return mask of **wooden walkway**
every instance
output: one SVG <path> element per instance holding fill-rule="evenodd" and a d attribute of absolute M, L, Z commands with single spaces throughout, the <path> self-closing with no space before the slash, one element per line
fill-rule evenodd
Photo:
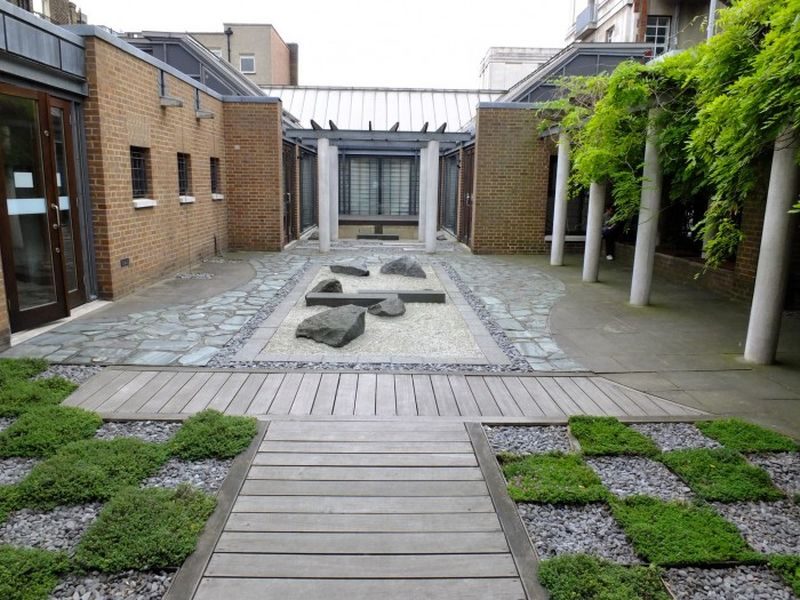
<path fill-rule="evenodd" d="M 397 416 L 487 418 L 525 418 L 544 421 L 563 420 L 574 414 L 605 415 L 626 418 L 650 418 L 689 417 L 704 413 L 664 399 L 640 392 L 598 376 L 513 376 L 346 373 L 262 373 L 251 371 L 144 370 L 107 368 L 79 388 L 65 403 L 98 412 L 105 416 L 148 418 L 177 417 L 210 408 L 230 414 L 337 417 L 352 416 L 392 417 Z"/>
<path fill-rule="evenodd" d="M 520 600 L 527 597 L 464 424 L 451 421 L 348 421 L 307 419 L 271 422 L 193 598 L 197 600 L 283 598 L 309 600 L 344 598 L 350 600 L 427 598 L 469 600 Z"/>

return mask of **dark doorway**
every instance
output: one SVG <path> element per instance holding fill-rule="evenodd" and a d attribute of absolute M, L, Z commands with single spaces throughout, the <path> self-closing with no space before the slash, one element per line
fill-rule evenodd
<path fill-rule="evenodd" d="M 459 241 L 467 245 L 471 244 L 473 202 L 474 168 L 475 150 L 474 145 L 464 149 L 461 167 L 461 173 L 462 181 L 460 198 L 458 236 Z"/>

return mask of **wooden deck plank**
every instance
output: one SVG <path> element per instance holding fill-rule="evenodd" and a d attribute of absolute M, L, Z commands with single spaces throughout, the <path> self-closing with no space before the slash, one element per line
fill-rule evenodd
<path fill-rule="evenodd" d="M 208 381 L 213 374 L 209 372 L 195 372 L 188 382 L 171 398 L 161 408 L 161 412 L 166 413 L 182 413 L 189 402 Z"/>
<path fill-rule="evenodd" d="M 101 398 L 105 399 L 102 393 L 107 388 L 112 385 L 114 381 L 126 374 L 126 372 L 110 368 L 106 368 L 83 384 L 68 397 L 64 400 L 63 404 L 69 406 L 79 406 L 89 401 L 94 395 L 99 393 Z"/>
<path fill-rule="evenodd" d="M 405 420 L 380 420 L 364 418 L 343 421 L 317 420 L 309 420 L 275 421 L 267 435 L 267 439 L 271 439 L 271 434 L 277 432 L 310 432 L 317 433 L 321 431 L 354 432 L 390 431 L 394 432 L 403 431 L 456 431 L 464 434 L 464 440 L 468 439 L 464 425 L 459 421 L 438 420 L 426 421 L 417 419 Z"/>
<path fill-rule="evenodd" d="M 486 384 L 496 404 L 504 416 L 523 416 L 523 412 L 516 403 L 512 395 L 507 388 L 504 382 L 504 378 L 496 377 L 484 377 L 483 380 Z"/>
<path fill-rule="evenodd" d="M 303 373 L 288 373 L 284 378 L 269 409 L 269 414 L 274 414 L 287 415 L 295 399 L 303 378 Z"/>
<path fill-rule="evenodd" d="M 271 432 L 267 439 L 278 441 L 297 441 L 320 442 L 324 441 L 337 442 L 357 442 L 380 441 L 403 442 L 450 441 L 465 441 L 465 432 L 456 430 L 452 431 L 446 430 L 418 431 L 393 431 L 376 429 L 357 431 L 339 431 L 335 429 L 311 431 L 306 434 L 301 431 L 284 430 Z"/>
<path fill-rule="evenodd" d="M 446 375 L 432 375 L 430 378 L 437 406 L 441 416 L 459 416 L 460 414 L 456 400 L 448 378 Z"/>
<path fill-rule="evenodd" d="M 403 374 L 399 374 L 395 376 L 395 384 L 397 408 L 397 416 L 418 416 L 417 407 L 411 375 Z"/>
<path fill-rule="evenodd" d="M 466 377 L 462 375 L 449 375 L 448 380 L 453 391 L 454 397 L 460 413 L 462 416 L 475 417 L 481 415 L 480 410 L 472 392 L 466 380 Z"/>
<path fill-rule="evenodd" d="M 211 400 L 208 405 L 209 409 L 217 410 L 221 412 L 225 412 L 246 381 L 249 376 L 247 373 L 233 373 Z"/>
<path fill-rule="evenodd" d="M 266 379 L 259 390 L 256 394 L 247 410 L 247 415 L 262 415 L 267 414 L 284 379 L 285 375 L 281 373 L 272 373 L 267 375 Z"/>
<path fill-rule="evenodd" d="M 687 414 L 687 410 L 669 402 L 655 398 L 648 394 L 622 386 L 619 386 L 620 391 L 631 400 L 631 402 L 640 407 L 644 414 L 651 416 L 665 415 L 676 416 Z"/>
<path fill-rule="evenodd" d="M 556 378 L 544 377 L 539 377 L 537 382 L 546 392 L 550 396 L 557 407 L 566 416 L 586 414 L 582 407 L 575 402 L 570 397 L 554 380 Z"/>
<path fill-rule="evenodd" d="M 357 497 L 337 496 L 333 497 L 323 496 L 262 496 L 239 496 L 234 504 L 233 512 L 261 513 L 302 513 L 325 514 L 420 514 L 462 512 L 475 513 L 494 513 L 493 505 L 490 496 L 400 497 Z"/>
<path fill-rule="evenodd" d="M 358 375 L 350 373 L 340 375 L 339 382 L 333 409 L 333 415 L 352 415 L 354 414 L 358 380 Z"/>
<path fill-rule="evenodd" d="M 495 402 L 493 397 L 482 376 L 467 376 L 466 381 L 474 397 L 482 416 L 503 416 L 502 412 Z"/>
<path fill-rule="evenodd" d="M 355 404 L 354 415 L 362 415 L 371 416 L 376 414 L 376 390 L 377 384 L 376 375 L 372 373 L 368 373 L 358 375 L 358 379 Z"/>
<path fill-rule="evenodd" d="M 255 479 L 307 480 L 351 481 L 406 480 L 421 481 L 434 480 L 481 480 L 482 476 L 479 469 L 470 467 L 435 467 L 431 468 L 377 467 L 309 467 L 252 466 L 248 478 Z"/>
<path fill-rule="evenodd" d="M 425 496 L 429 497 L 444 496 L 480 496 L 488 493 L 485 483 L 478 481 L 368 481 L 364 482 L 310 481 L 253 480 L 245 480 L 240 494 L 249 496 L 266 495 L 302 496 L 311 495 L 344 496 L 382 496 L 405 497 Z"/>
<path fill-rule="evenodd" d="M 233 398 L 227 408 L 226 413 L 233 415 L 244 415 L 247 411 L 267 377 L 266 374 L 253 373 L 249 375 L 247 379 Z"/>
<path fill-rule="evenodd" d="M 205 384 L 197 392 L 184 407 L 183 412 L 195 413 L 206 409 L 209 403 L 230 377 L 230 373 L 218 372 L 213 374 Z"/>
<path fill-rule="evenodd" d="M 517 377 L 519 381 L 532 397 L 545 416 L 552 417 L 564 417 L 569 413 L 562 408 L 542 385 L 536 377 Z"/>
<path fill-rule="evenodd" d="M 96 407 L 95 410 L 102 411 L 112 411 L 116 410 L 137 392 L 154 378 L 159 373 L 156 371 L 143 371 L 136 373 L 135 376 L 122 386 L 115 392 L 107 397 L 105 401 Z"/>
<path fill-rule="evenodd" d="M 400 466 L 404 467 L 417 466 L 477 466 L 473 453 L 414 454 L 396 453 L 391 454 L 383 453 L 376 454 L 336 453 L 315 454 L 305 453 L 287 453 L 267 452 L 257 454 L 253 461 L 252 465 L 297 466 Z"/>
<path fill-rule="evenodd" d="M 379 440 L 362 442 L 345 442 L 327 441 L 317 442 L 295 441 L 279 441 L 267 439 L 261 444 L 260 451 L 265 452 L 347 453 L 392 453 L 396 452 L 409 453 L 432 453 L 441 452 L 448 453 L 471 452 L 472 448 L 469 442 L 438 441 L 428 442 L 388 442 Z"/>
<path fill-rule="evenodd" d="M 630 403 L 621 403 L 608 396 L 604 391 L 597 387 L 592 378 L 586 377 L 573 377 L 569 380 L 596 403 L 606 414 L 616 416 L 639 416 L 638 408 Z"/>
<path fill-rule="evenodd" d="M 556 385 L 560 387 L 568 397 L 580 407 L 584 414 L 596 416 L 609 416 L 607 412 L 582 390 L 569 378 L 554 378 Z"/>
<path fill-rule="evenodd" d="M 167 402 L 176 395 L 191 378 L 194 373 L 188 372 L 181 372 L 175 374 L 173 378 L 163 387 L 153 397 L 140 407 L 139 412 L 148 413 L 158 413 Z"/>
<path fill-rule="evenodd" d="M 339 374 L 335 373 L 324 373 L 321 378 L 316 397 L 311 411 L 312 415 L 331 415 L 333 411 L 339 380 Z"/>
<path fill-rule="evenodd" d="M 332 514 L 328 515 L 305 513 L 231 513 L 225 527 L 226 531 L 321 532 L 445 532 L 468 531 L 501 531 L 501 525 L 495 513 L 459 513 L 451 512 L 447 514 Z"/>
<path fill-rule="evenodd" d="M 382 373 L 377 375 L 376 382 L 376 415 L 383 416 L 396 415 L 397 407 L 395 391 L 395 379 L 393 374 Z"/>
<path fill-rule="evenodd" d="M 120 406 L 116 410 L 123 413 L 136 413 L 145 404 L 159 394 L 161 389 L 175 377 L 176 373 L 161 371 Z"/>
<path fill-rule="evenodd" d="M 310 415 L 313 407 L 321 379 L 321 373 L 307 373 L 304 374 L 293 403 L 290 409 L 290 414 L 305 415 Z"/>
<path fill-rule="evenodd" d="M 126 385 L 130 384 L 139 373 L 134 371 L 122 371 L 110 381 L 80 402 L 80 407 L 86 410 L 95 410 Z"/>
<path fill-rule="evenodd" d="M 439 416 L 439 413 L 429 375 L 413 375 L 412 379 L 418 412 L 419 416 Z"/>
<path fill-rule="evenodd" d="M 544 416 L 544 413 L 532 396 L 529 392 L 517 377 L 504 377 L 503 382 L 522 412 L 524 416 L 535 417 L 539 417 Z"/>

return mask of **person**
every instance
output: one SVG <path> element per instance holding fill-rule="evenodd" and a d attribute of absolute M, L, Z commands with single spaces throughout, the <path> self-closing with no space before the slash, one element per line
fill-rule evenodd
<path fill-rule="evenodd" d="M 619 223 L 613 222 L 613 218 L 615 214 L 614 204 L 605 209 L 602 231 L 602 236 L 605 241 L 606 259 L 609 260 L 614 260 L 616 243 L 619 233 Z"/>

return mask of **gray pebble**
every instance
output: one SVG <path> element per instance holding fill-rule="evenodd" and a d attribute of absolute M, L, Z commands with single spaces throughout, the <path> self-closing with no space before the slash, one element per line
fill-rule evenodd
<path fill-rule="evenodd" d="M 554 452 L 567 452 L 571 450 L 566 426 L 488 426 L 484 427 L 492 449 L 497 453 L 504 452 L 519 454 L 530 454 Z"/>
<path fill-rule="evenodd" d="M 598 475 L 604 485 L 614 494 L 620 497 L 625 497 L 637 495 L 645 495 L 659 498 L 665 500 L 689 500 L 692 496 L 692 492 L 686 485 L 663 464 L 644 457 L 621 456 L 619 457 L 600 457 L 586 458 L 586 462 Z"/>
<path fill-rule="evenodd" d="M 123 573 L 114 575 L 92 572 L 85 576 L 71 575 L 62 578 L 51 594 L 48 600 L 161 600 L 168 589 L 174 576 L 174 572 L 146 572 L 128 571 Z"/>
<path fill-rule="evenodd" d="M 38 548 L 47 550 L 72 552 L 89 526 L 94 522 L 103 506 L 99 502 L 75 506 L 61 506 L 49 511 L 39 511 L 27 509 L 12 512 L 6 521 L 0 527 L 0 540 L 4 543 L 18 546 Z"/>
<path fill-rule="evenodd" d="M 76 384 L 80 385 L 95 375 L 101 372 L 104 367 L 96 366 L 68 365 L 59 364 L 53 364 L 33 379 L 41 379 L 55 376 L 59 376 Z"/>
<path fill-rule="evenodd" d="M 651 438 L 662 452 L 677 450 L 701 448 L 718 448 L 722 445 L 705 435 L 694 425 L 690 423 L 642 423 L 630 425 L 633 429 Z"/>
<path fill-rule="evenodd" d="M 15 484 L 25 478 L 40 461 L 34 458 L 11 457 L 13 458 L 0 459 L 0 485 L 10 485 Z"/>
<path fill-rule="evenodd" d="M 161 421 L 110 421 L 104 423 L 96 432 L 95 437 L 99 439 L 110 440 L 125 437 L 134 437 L 146 442 L 161 443 L 168 441 L 177 431 L 183 425 L 179 422 Z"/>
<path fill-rule="evenodd" d="M 765 566 L 738 566 L 731 568 L 719 569 L 685 568 L 667 569 L 664 575 L 664 580 L 677 600 L 794 600 L 795 596 L 778 575 Z"/>
<path fill-rule="evenodd" d="M 790 495 L 800 494 L 800 453 L 796 452 L 779 452 L 777 453 L 753 454 L 747 454 L 748 461 L 757 466 L 762 468 L 768 472 L 774 484 L 781 490 Z"/>
<path fill-rule="evenodd" d="M 800 554 L 800 507 L 790 501 L 771 502 L 713 503 L 714 508 L 737 527 L 749 545 L 758 551 L 767 554 Z"/>
<path fill-rule="evenodd" d="M 8 428 L 15 420 L 16 419 L 12 418 L 0 417 L 0 432 Z"/>
<path fill-rule="evenodd" d="M 141 486 L 146 487 L 176 488 L 182 483 L 187 483 L 208 493 L 216 493 L 219 489 L 230 471 L 233 459 L 224 460 L 214 459 L 209 459 L 197 461 L 185 461 L 178 459 L 171 459 L 153 476 L 145 480 Z"/>

